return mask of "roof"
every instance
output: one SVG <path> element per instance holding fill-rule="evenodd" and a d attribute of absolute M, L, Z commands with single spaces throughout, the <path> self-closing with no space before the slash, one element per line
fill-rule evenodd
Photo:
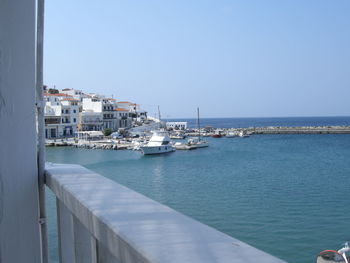
<path fill-rule="evenodd" d="M 116 108 L 115 111 L 121 111 L 128 112 L 128 110 L 121 108 Z"/>
<path fill-rule="evenodd" d="M 58 93 L 54 94 L 48 93 L 44 93 L 44 96 L 50 96 L 65 97 L 71 97 L 73 96 L 63 93 Z"/>
<path fill-rule="evenodd" d="M 132 104 L 131 102 L 125 101 L 119 101 L 121 102 L 117 102 L 119 103 Z"/>
<path fill-rule="evenodd" d="M 68 88 L 64 88 L 66 89 L 62 89 L 62 91 L 68 91 L 73 89 Z"/>
<path fill-rule="evenodd" d="M 79 102 L 80 100 L 72 98 L 65 98 L 61 100 L 64 101 L 75 101 Z"/>

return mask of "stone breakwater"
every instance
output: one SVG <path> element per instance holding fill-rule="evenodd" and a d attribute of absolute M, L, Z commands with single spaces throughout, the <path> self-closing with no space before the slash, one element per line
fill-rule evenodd
<path fill-rule="evenodd" d="M 350 134 L 350 126 L 317 126 L 295 127 L 286 127 L 280 126 L 282 127 L 261 127 L 247 128 L 246 131 L 252 134 Z"/>
<path fill-rule="evenodd" d="M 259 134 L 350 134 L 350 126 L 305 126 L 299 127 L 277 126 L 271 126 L 269 127 L 260 127 L 238 128 L 222 128 L 224 129 L 218 128 L 212 129 L 208 131 L 205 128 L 201 129 L 201 136 L 208 137 L 212 136 L 215 134 L 220 134 L 224 136 L 228 134 L 232 134 L 236 136 L 241 132 L 248 135 Z M 185 132 L 185 135 L 190 136 L 198 136 L 199 134 L 197 129 L 193 130 L 195 131 L 189 132 Z"/>
<path fill-rule="evenodd" d="M 50 147 L 54 147 L 54 146 L 58 147 L 63 146 L 70 146 L 78 148 L 93 149 L 117 150 L 123 150 L 128 149 L 133 146 L 132 144 L 124 142 L 125 143 L 120 143 L 112 142 L 114 143 L 109 142 L 99 141 L 91 141 L 77 142 L 72 140 L 58 139 L 57 140 L 53 140 L 49 141 L 46 142 L 46 146 Z"/>

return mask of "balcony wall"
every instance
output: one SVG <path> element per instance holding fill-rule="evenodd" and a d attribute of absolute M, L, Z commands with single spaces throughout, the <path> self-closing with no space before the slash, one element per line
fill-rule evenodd
<path fill-rule="evenodd" d="M 241 263 L 253 262 L 266 263 L 282 263 L 283 261 L 175 211 L 168 207 L 158 203 L 115 182 L 78 165 L 69 165 L 47 164 L 47 184 L 57 197 L 60 255 L 61 262 L 134 263 L 138 262 L 147 263 L 179 263 L 183 262 L 194 263 L 204 262 Z"/>

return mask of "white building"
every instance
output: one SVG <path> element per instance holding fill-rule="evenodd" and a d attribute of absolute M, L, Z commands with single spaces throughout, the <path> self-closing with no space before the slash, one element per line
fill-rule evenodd
<path fill-rule="evenodd" d="M 130 115 L 128 116 L 132 118 L 131 122 L 132 121 L 142 122 L 145 121 L 147 118 L 147 112 L 143 110 L 141 110 L 139 104 L 134 103 L 126 101 L 121 101 L 117 103 L 118 107 L 118 108 L 123 109 L 129 111 Z"/>
<path fill-rule="evenodd" d="M 75 99 L 68 95 L 60 93 L 54 94 L 44 93 L 45 107 L 45 138 L 57 138 L 74 136 L 77 130 L 78 121 L 79 113 L 79 100 Z"/>
<path fill-rule="evenodd" d="M 113 130 L 114 131 L 118 129 L 119 127 L 118 128 L 117 114 L 115 114 L 115 110 L 117 107 L 117 105 L 114 99 L 108 98 L 102 98 L 95 96 L 94 97 L 88 98 L 83 98 L 82 103 L 82 112 L 89 112 L 100 113 L 102 114 L 103 128 L 104 129 L 109 128 Z M 83 121 L 81 124 L 84 125 Z"/>
<path fill-rule="evenodd" d="M 103 130 L 103 117 L 102 112 L 84 111 L 83 111 L 79 113 L 79 122 L 78 127 L 79 131 L 99 131 Z"/>
<path fill-rule="evenodd" d="M 132 126 L 132 119 L 131 114 L 133 114 L 129 112 L 129 110 L 121 108 L 116 108 L 115 111 L 117 123 L 118 129 L 121 128 L 131 128 Z"/>
<path fill-rule="evenodd" d="M 63 90 L 62 88 L 61 93 L 64 93 L 73 97 L 76 99 L 80 99 L 84 94 L 81 90 L 78 90 L 66 88 L 64 89 Z"/>
<path fill-rule="evenodd" d="M 166 127 L 167 129 L 180 130 L 186 130 L 187 128 L 187 122 L 166 122 Z"/>

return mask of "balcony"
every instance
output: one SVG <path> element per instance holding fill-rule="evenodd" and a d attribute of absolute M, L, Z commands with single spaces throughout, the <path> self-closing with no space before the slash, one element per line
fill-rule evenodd
<path fill-rule="evenodd" d="M 59 117 L 51 116 L 45 116 L 45 125 L 56 124 L 60 124 L 61 122 L 61 117 L 57 116 Z"/>
<path fill-rule="evenodd" d="M 115 182 L 78 165 L 46 164 L 46 183 L 56 196 L 57 200 L 57 212 L 60 262 L 82 262 L 133 263 L 140 262 L 147 263 L 212 262 L 228 262 L 245 263 L 249 262 L 276 263 L 282 263 L 283 261 L 175 211 L 168 207 L 158 203 Z"/>
<path fill-rule="evenodd" d="M 99 119 L 95 120 L 85 120 L 81 122 L 82 125 L 87 124 L 101 124 L 102 126 L 103 122 L 103 121 Z"/>

